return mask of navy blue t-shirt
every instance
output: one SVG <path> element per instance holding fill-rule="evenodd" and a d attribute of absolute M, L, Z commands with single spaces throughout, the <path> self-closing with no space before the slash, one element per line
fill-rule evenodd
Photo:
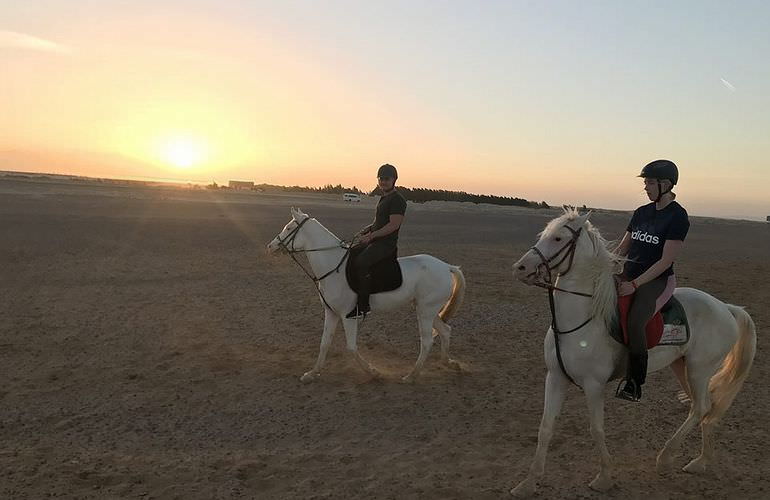
<path fill-rule="evenodd" d="M 684 208 L 676 202 L 673 201 L 661 210 L 656 210 L 654 202 L 640 207 L 636 209 L 627 228 L 627 232 L 631 233 L 631 243 L 624 268 L 624 274 L 628 280 L 633 280 L 642 274 L 654 264 L 662 258 L 664 244 L 666 240 L 677 240 L 684 241 L 689 229 L 689 222 L 688 215 Z M 669 276 L 673 274 L 673 264 L 660 275 Z"/>

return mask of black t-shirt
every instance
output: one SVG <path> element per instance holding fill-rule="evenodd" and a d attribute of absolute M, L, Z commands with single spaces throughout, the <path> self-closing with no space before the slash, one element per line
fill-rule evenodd
<path fill-rule="evenodd" d="M 676 202 L 674 200 L 661 210 L 656 210 L 654 202 L 640 207 L 636 209 L 626 230 L 631 234 L 631 243 L 624 269 L 624 273 L 627 279 L 632 280 L 641 275 L 654 264 L 662 258 L 664 244 L 666 240 L 677 240 L 684 241 L 689 229 L 689 222 L 688 215 L 684 208 Z M 673 264 L 660 275 L 668 276 L 673 274 Z"/>
<path fill-rule="evenodd" d="M 385 226 L 390 220 L 390 216 L 396 214 L 401 215 L 405 214 L 407 204 L 405 198 L 395 189 L 390 193 L 380 198 L 377 205 L 375 218 L 371 230 L 375 231 Z M 385 236 L 384 236 L 373 241 L 387 241 L 395 243 L 398 240 L 399 229 Z"/>

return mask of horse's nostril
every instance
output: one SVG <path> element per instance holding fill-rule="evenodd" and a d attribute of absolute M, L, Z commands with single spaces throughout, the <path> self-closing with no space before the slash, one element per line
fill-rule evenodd
<path fill-rule="evenodd" d="M 524 265 L 520 265 L 518 268 L 518 270 L 523 271 L 525 270 L 525 266 Z"/>

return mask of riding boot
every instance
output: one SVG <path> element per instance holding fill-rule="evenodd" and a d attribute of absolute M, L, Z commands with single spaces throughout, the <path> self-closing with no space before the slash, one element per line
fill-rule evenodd
<path fill-rule="evenodd" d="M 369 298 L 371 287 L 371 274 L 366 274 L 359 277 L 358 286 L 359 290 L 358 291 L 357 305 L 346 316 L 346 318 L 350 318 L 365 317 L 366 314 L 370 312 Z"/>
<path fill-rule="evenodd" d="M 630 379 L 631 378 L 636 381 L 639 387 L 645 383 L 646 379 L 648 359 L 648 355 L 646 351 L 639 354 L 633 354 L 629 356 L 630 365 L 629 370 Z"/>
<path fill-rule="evenodd" d="M 641 398 L 642 392 L 641 387 L 644 383 L 646 379 L 648 355 L 646 351 L 640 354 L 629 354 L 629 363 L 625 385 L 622 389 L 618 388 L 616 392 L 616 397 L 630 401 L 638 402 Z"/>

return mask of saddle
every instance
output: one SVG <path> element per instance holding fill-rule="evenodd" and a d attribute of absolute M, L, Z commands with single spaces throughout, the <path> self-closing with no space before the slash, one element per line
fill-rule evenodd
<path fill-rule="evenodd" d="M 687 343 L 690 337 L 690 328 L 684 308 L 674 296 L 646 323 L 647 349 L 662 345 L 681 345 Z M 627 346 L 628 344 L 627 319 L 634 295 L 618 296 L 618 322 L 613 329 L 612 336 L 615 340 Z"/>
<path fill-rule="evenodd" d="M 395 290 L 402 285 L 403 280 L 401 268 L 397 259 L 397 252 L 395 249 L 392 254 L 378 262 L 374 264 L 370 270 L 371 280 L 371 294 Z M 359 292 L 359 281 L 354 263 L 357 256 L 365 247 L 364 246 L 351 248 L 349 256 L 347 260 L 345 269 L 347 281 L 351 289 L 357 293 Z"/>

